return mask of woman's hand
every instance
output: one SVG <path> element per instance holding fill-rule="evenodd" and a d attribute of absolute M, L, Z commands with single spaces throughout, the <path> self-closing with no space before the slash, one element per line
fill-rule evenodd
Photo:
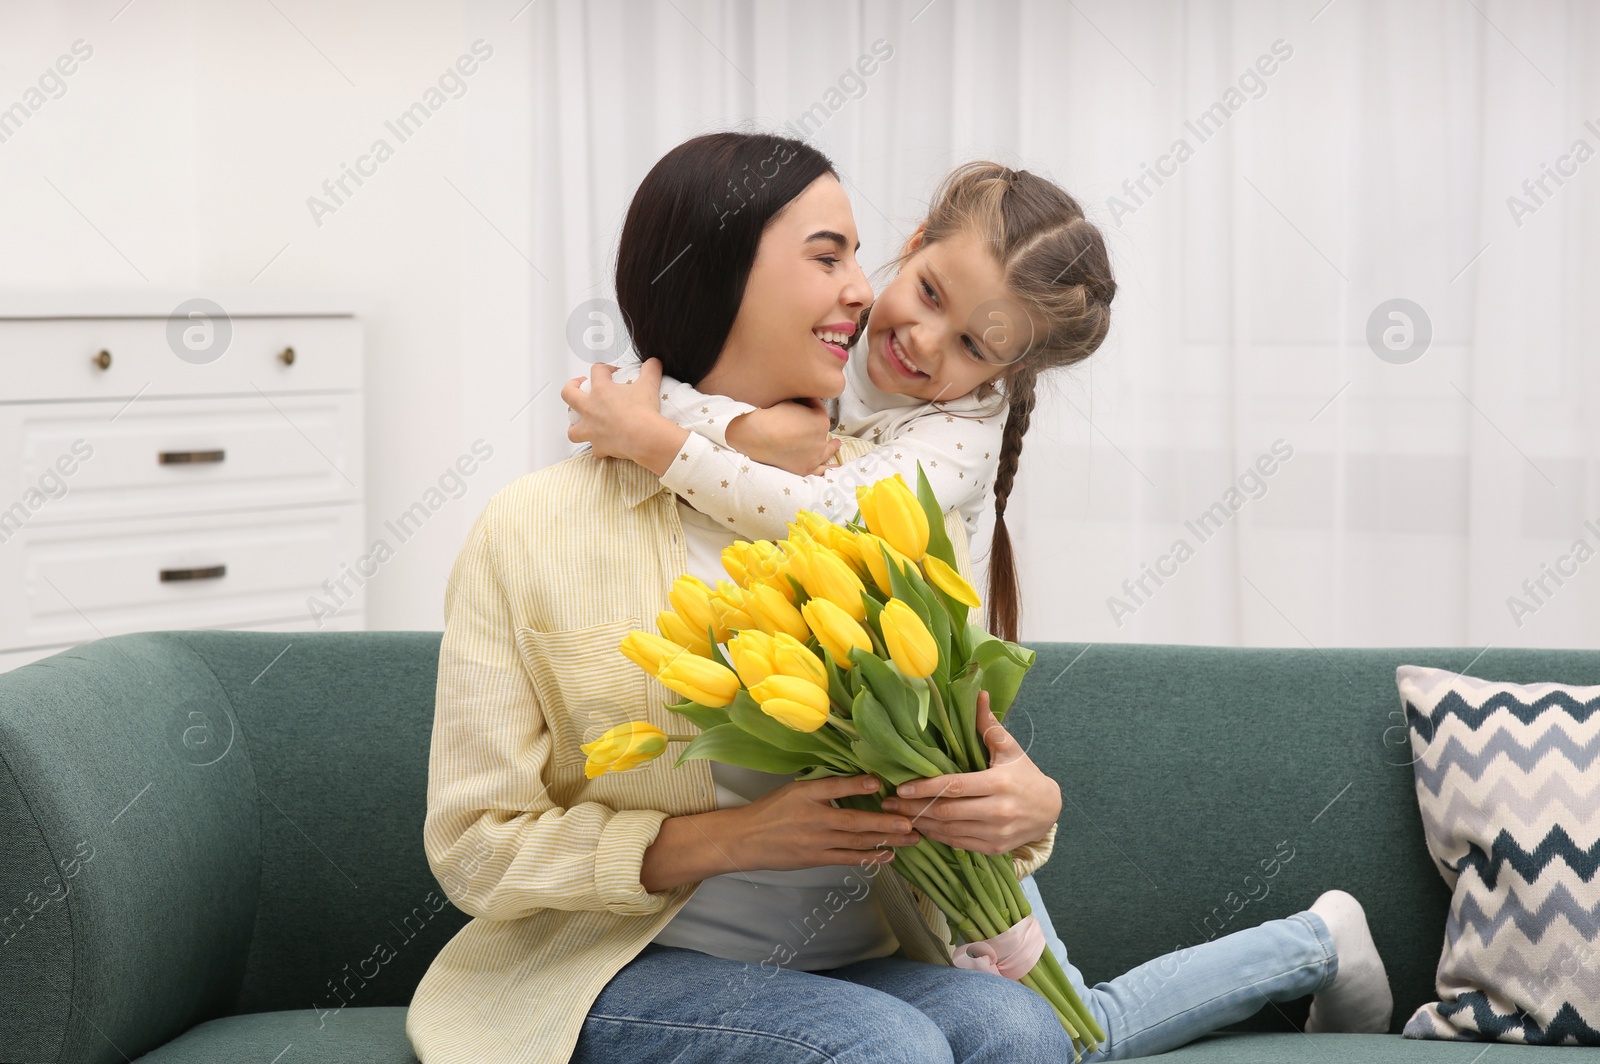
<path fill-rule="evenodd" d="M 730 851 L 734 860 L 751 868 L 786 870 L 835 865 L 888 862 L 895 856 L 889 847 L 914 845 L 919 839 L 907 816 L 834 807 L 832 799 L 875 792 L 881 786 L 875 777 L 861 775 L 792 782 L 767 793 L 750 804 L 728 812 L 740 814 L 736 837 L 738 848 Z"/>
<path fill-rule="evenodd" d="M 744 806 L 666 818 L 654 842 L 645 850 L 641 870 L 641 885 L 652 893 L 723 874 L 755 870 L 787 870 L 834 865 L 886 864 L 894 858 L 893 850 L 879 847 L 910 846 L 920 840 L 905 815 L 836 808 L 831 803 L 834 798 L 872 793 L 881 786 L 875 777 L 860 775 L 791 782 Z"/>
<path fill-rule="evenodd" d="M 568 439 L 574 443 L 591 442 L 594 455 L 623 457 L 649 469 L 659 477 L 663 474 L 690 433 L 660 413 L 661 360 L 652 357 L 644 362 L 635 380 L 618 384 L 611 379 L 617 367 L 596 362 L 591 373 L 589 391 L 581 389 L 582 376 L 570 379 L 560 392 L 562 398 L 579 419 L 568 427 Z"/>
<path fill-rule="evenodd" d="M 821 399 L 809 398 L 804 400 L 782 401 L 770 407 L 739 415 L 727 426 L 726 439 L 731 447 L 761 463 L 783 469 L 798 476 L 818 475 L 832 468 L 831 461 L 843 442 L 829 437 L 830 420 Z"/>
<path fill-rule="evenodd" d="M 977 727 L 990 754 L 990 767 L 982 771 L 941 776 L 904 783 L 882 804 L 885 811 L 909 815 L 917 832 L 951 846 L 988 854 L 1003 854 L 1043 837 L 1058 819 L 1061 807 L 1060 786 L 1040 770 L 990 711 L 988 691 L 978 693 Z"/>

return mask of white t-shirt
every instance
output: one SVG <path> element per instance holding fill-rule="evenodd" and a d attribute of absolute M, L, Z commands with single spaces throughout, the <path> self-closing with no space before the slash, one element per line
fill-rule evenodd
<path fill-rule="evenodd" d="M 823 970 L 894 953 L 899 944 L 878 903 L 870 896 L 872 877 L 855 865 L 845 865 L 786 871 L 752 870 L 714 876 L 702 881 L 688 902 L 652 940 L 659 944 L 693 949 L 724 958 L 805 970 Z M 721 550 L 741 537 L 679 500 L 677 504 L 688 552 L 688 571 L 713 587 L 728 576 L 721 563 Z M 793 776 L 756 771 L 712 761 L 711 768 L 719 808 L 742 806 L 793 780 Z"/>

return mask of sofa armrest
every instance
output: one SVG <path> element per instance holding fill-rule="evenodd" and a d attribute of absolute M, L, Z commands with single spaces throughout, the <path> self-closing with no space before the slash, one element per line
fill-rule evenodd
<path fill-rule="evenodd" d="M 0 675 L 0 987 L 0 1040 L 10 1060 L 124 1061 L 162 1044 L 198 1022 L 225 1013 L 239 992 L 255 916 L 261 861 L 257 794 L 244 740 L 221 686 L 204 662 L 170 633 L 141 633 L 97 640 Z"/>

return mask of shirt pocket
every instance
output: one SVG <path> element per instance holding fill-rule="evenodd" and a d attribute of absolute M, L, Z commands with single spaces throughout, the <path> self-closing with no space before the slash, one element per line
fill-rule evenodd
<path fill-rule="evenodd" d="M 577 629 L 543 632 L 525 626 L 515 629 L 516 643 L 534 684 L 546 724 L 552 734 L 552 763 L 557 767 L 580 765 L 587 759 L 579 746 L 595 739 L 610 728 L 634 719 L 645 719 L 648 675 L 618 649 L 630 631 L 644 627 L 637 619 L 627 618 Z"/>

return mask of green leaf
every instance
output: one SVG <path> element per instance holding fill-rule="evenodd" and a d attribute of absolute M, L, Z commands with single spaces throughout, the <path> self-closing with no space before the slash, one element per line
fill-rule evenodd
<path fill-rule="evenodd" d="M 880 602 L 870 595 L 863 592 L 863 601 L 866 611 L 866 622 L 872 633 L 881 639 L 882 634 L 881 621 L 881 614 L 884 603 Z"/>
<path fill-rule="evenodd" d="M 853 757 L 863 773 L 869 773 L 894 787 L 913 779 L 922 778 L 919 774 L 905 767 L 879 751 L 864 739 L 856 739 L 851 744 Z"/>
<path fill-rule="evenodd" d="M 817 651 L 823 659 L 828 674 L 829 698 L 840 711 L 847 711 L 852 705 L 854 696 L 845 679 L 844 673 L 848 671 L 840 669 L 828 650 L 820 644 L 820 641 L 813 640 L 817 645 Z"/>
<path fill-rule="evenodd" d="M 926 474 L 919 459 L 917 465 L 918 473 L 917 496 L 928 518 L 930 532 L 928 550 L 953 568 L 957 567 L 953 546 L 946 531 L 944 510 L 930 486 Z"/>
<path fill-rule="evenodd" d="M 997 720 L 1001 721 L 1015 698 L 1025 674 L 1034 664 L 1036 653 L 1013 642 L 990 636 L 974 647 L 973 658 L 983 670 L 984 688 L 990 695 L 990 708 Z"/>
<path fill-rule="evenodd" d="M 984 677 L 982 668 L 975 662 L 969 662 L 949 685 L 950 705 L 953 716 L 952 726 L 960 730 L 969 748 L 969 757 L 975 757 L 974 768 L 980 770 L 988 767 L 986 746 L 976 734 L 976 710 L 978 694 L 982 688 Z"/>
<path fill-rule="evenodd" d="M 860 731 L 862 741 L 881 756 L 910 770 L 920 776 L 932 776 L 941 774 L 937 766 L 910 747 L 896 728 L 885 709 L 867 688 L 858 693 L 853 709 L 852 718 Z"/>
<path fill-rule="evenodd" d="M 969 607 L 965 604 L 954 599 L 929 582 L 928 588 L 943 608 L 948 617 L 952 644 L 952 663 L 963 663 L 967 660 L 968 652 L 964 639 L 967 627 Z"/>
<path fill-rule="evenodd" d="M 925 715 L 920 720 L 913 682 L 906 678 L 888 662 L 853 647 L 851 657 L 866 687 L 870 688 L 878 704 L 884 707 L 892 724 L 902 736 L 920 735 L 925 727 Z"/>
<path fill-rule="evenodd" d="M 862 774 L 855 768 L 847 769 L 839 768 L 829 765 L 816 765 L 796 773 L 796 780 L 808 780 L 829 777 L 848 776 Z"/>
<path fill-rule="evenodd" d="M 708 626 L 707 633 L 711 645 L 712 659 L 731 671 L 735 671 L 717 641 L 712 626 Z"/>
<path fill-rule="evenodd" d="M 703 731 L 728 723 L 730 719 L 726 707 L 711 707 L 691 701 L 685 701 L 674 705 L 667 705 L 665 708 L 682 716 L 694 723 Z"/>
<path fill-rule="evenodd" d="M 678 757 L 676 764 L 681 765 L 685 760 L 699 759 L 712 760 L 760 771 L 782 774 L 791 774 L 813 767 L 819 761 L 814 755 L 797 753 L 773 747 L 730 722 L 703 732 L 689 743 Z"/>

